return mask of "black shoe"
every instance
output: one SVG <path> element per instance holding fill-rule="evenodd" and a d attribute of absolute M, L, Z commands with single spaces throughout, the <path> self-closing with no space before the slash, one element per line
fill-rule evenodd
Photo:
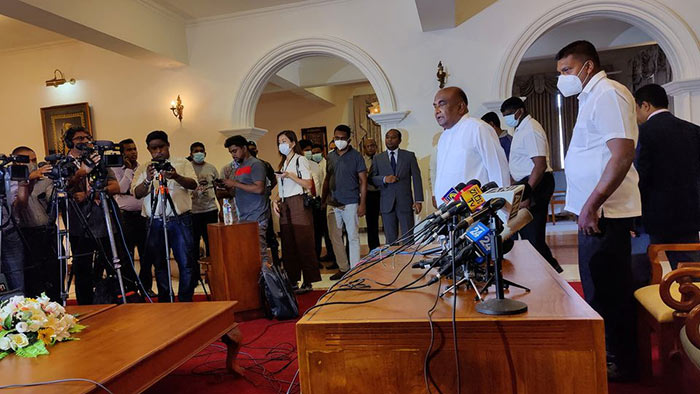
<path fill-rule="evenodd" d="M 312 284 L 308 283 L 303 283 L 301 287 L 296 290 L 295 289 L 295 294 L 299 295 L 308 293 L 309 292 L 313 290 L 313 288 Z"/>
<path fill-rule="evenodd" d="M 324 267 L 320 262 L 318 265 L 319 270 L 321 269 L 325 269 L 325 265 Z"/>
<path fill-rule="evenodd" d="M 149 289 L 149 290 L 146 291 L 147 295 L 152 299 L 156 298 L 157 296 L 157 294 L 153 291 Z"/>
<path fill-rule="evenodd" d="M 564 271 L 562 267 L 560 265 L 555 259 L 553 262 L 549 262 L 552 267 L 553 268 L 554 268 L 556 272 L 560 274 Z"/>
<path fill-rule="evenodd" d="M 325 268 L 329 269 L 339 269 L 339 267 L 336 262 L 333 262 L 333 263 Z"/>
<path fill-rule="evenodd" d="M 322 262 L 326 262 L 333 261 L 334 259 L 334 257 L 327 254 L 323 256 L 321 256 L 319 257 L 319 261 Z"/>
<path fill-rule="evenodd" d="M 332 275 L 330 278 L 330 280 L 339 280 L 345 275 L 347 271 L 338 271 L 337 273 Z"/>

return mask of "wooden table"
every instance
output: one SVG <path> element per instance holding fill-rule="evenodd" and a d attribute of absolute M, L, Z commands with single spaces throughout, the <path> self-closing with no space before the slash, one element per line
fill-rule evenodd
<path fill-rule="evenodd" d="M 235 328 L 234 311 L 235 302 L 195 302 L 195 303 L 70 306 L 67 311 L 81 314 L 80 322 L 88 327 L 78 335 L 79 341 L 61 343 L 49 348 L 50 354 L 33 359 L 10 356 L 0 361 L 0 384 L 20 384 L 70 378 L 87 378 L 101 383 L 115 393 L 130 393 L 143 391 L 209 345 Z M 74 393 L 105 392 L 90 383 L 84 382 L 70 382 L 23 389 L 13 389 L 13 393 Z"/>
<path fill-rule="evenodd" d="M 504 264 L 504 277 L 531 288 L 531 294 L 512 287 L 505 296 L 528 303 L 529 309 L 525 314 L 510 316 L 487 316 L 475 311 L 474 291 L 461 289 L 457 297 L 457 334 L 463 393 L 607 393 L 607 388 L 603 322 L 601 317 L 555 272 L 527 241 L 517 241 Z M 301 387 L 303 393 L 426 393 L 423 372 L 424 359 L 431 339 L 427 313 L 436 300 L 437 284 L 420 290 L 403 291 L 375 302 L 359 305 L 328 305 L 310 312 L 297 323 L 297 336 Z M 434 355 L 430 364 L 431 375 L 443 393 L 456 393 L 456 376 L 452 330 L 452 294 L 438 301 L 433 317 L 435 330 Z M 359 276 L 385 282 L 391 281 L 410 257 L 403 255 L 378 264 Z M 319 301 L 362 301 L 383 293 L 350 291 L 333 293 Z M 408 283 L 425 271 L 408 267 L 398 280 L 395 287 Z M 493 288 L 487 298 L 496 296 Z"/>

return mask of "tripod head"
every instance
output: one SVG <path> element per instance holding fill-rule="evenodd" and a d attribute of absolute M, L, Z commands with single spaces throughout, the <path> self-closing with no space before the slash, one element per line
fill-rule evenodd
<path fill-rule="evenodd" d="M 4 197 L 6 195 L 5 184 L 4 180 L 8 170 L 10 175 L 10 180 L 17 181 L 24 181 L 28 180 L 29 174 L 29 167 L 23 164 L 30 162 L 28 155 L 8 155 L 0 154 L 0 196 Z"/>

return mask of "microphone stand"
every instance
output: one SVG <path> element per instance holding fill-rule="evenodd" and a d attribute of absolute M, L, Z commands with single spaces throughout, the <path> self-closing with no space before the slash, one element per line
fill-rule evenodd
<path fill-rule="evenodd" d="M 496 298 L 487 300 L 480 303 L 475 306 L 476 311 L 483 314 L 494 315 L 509 315 L 518 314 L 526 312 L 528 308 L 527 304 L 520 301 L 505 298 L 504 289 L 505 282 L 524 289 L 528 292 L 531 290 L 521 286 L 504 280 L 502 276 L 503 247 L 502 238 L 498 233 L 500 219 L 495 215 L 491 215 L 490 222 L 490 227 L 491 231 L 489 235 L 491 244 L 491 257 L 494 262 L 494 272 L 493 277 L 495 280 L 496 292 Z"/>

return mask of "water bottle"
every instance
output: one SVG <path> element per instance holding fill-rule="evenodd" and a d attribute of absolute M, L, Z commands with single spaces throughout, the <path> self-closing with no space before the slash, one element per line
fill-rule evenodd
<path fill-rule="evenodd" d="M 232 207 L 230 203 L 229 199 L 223 199 L 223 215 L 224 223 L 225 225 L 229 225 L 233 224 L 233 216 Z"/>

